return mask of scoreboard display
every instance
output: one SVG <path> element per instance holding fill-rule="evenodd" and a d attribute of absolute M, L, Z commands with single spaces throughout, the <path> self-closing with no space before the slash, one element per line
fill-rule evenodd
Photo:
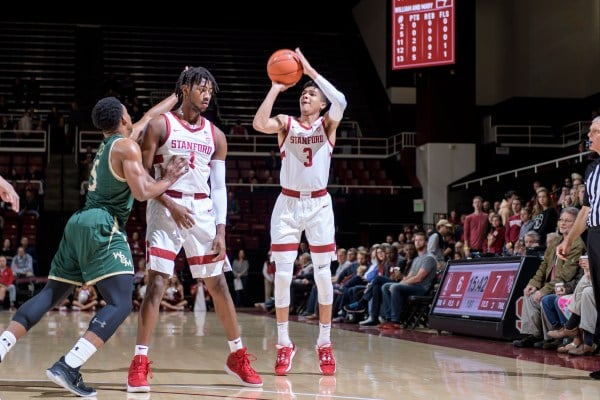
<path fill-rule="evenodd" d="M 391 12 L 392 20 L 392 70 L 450 64 L 455 63 L 455 0 L 392 0 L 392 8 Z"/>
<path fill-rule="evenodd" d="M 464 265 L 450 264 L 442 284 L 439 289 L 438 297 L 434 306 L 434 312 L 452 315 L 461 316 L 491 318 L 502 318 L 514 285 L 515 278 L 520 266 L 520 260 L 508 263 L 479 263 L 475 265 Z"/>
<path fill-rule="evenodd" d="M 513 339 L 519 336 L 518 303 L 523 294 L 523 290 L 540 265 L 541 258 L 532 256 L 521 256 L 517 257 L 489 257 L 461 260 L 450 260 L 447 265 L 433 300 L 428 319 L 430 328 L 475 336 L 508 339 Z"/>

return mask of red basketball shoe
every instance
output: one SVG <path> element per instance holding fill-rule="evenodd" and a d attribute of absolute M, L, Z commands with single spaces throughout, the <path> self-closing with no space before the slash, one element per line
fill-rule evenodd
<path fill-rule="evenodd" d="M 143 355 L 135 355 L 130 365 L 128 374 L 127 391 L 130 392 L 150 392 L 150 387 L 147 378 L 149 374 L 152 378 L 152 373 L 150 367 L 151 362 L 148 361 L 148 357 Z"/>
<path fill-rule="evenodd" d="M 252 356 L 252 361 L 256 360 L 256 357 L 247 353 L 247 348 L 243 348 L 229 354 L 225 367 L 225 371 L 229 374 L 238 378 L 242 385 L 250 387 L 262 387 L 263 383 L 260 376 L 251 366 L 249 356 Z"/>
<path fill-rule="evenodd" d="M 336 371 L 336 364 L 334 356 L 332 350 L 332 344 L 330 343 L 325 345 L 319 346 L 318 345 L 316 349 L 318 354 L 320 371 L 324 375 L 333 375 Z"/>
<path fill-rule="evenodd" d="M 279 376 L 286 375 L 290 370 L 292 366 L 292 361 L 294 356 L 296 352 L 296 346 L 292 343 L 291 345 L 287 346 L 276 345 L 277 351 L 277 356 L 275 366 L 275 374 Z"/>

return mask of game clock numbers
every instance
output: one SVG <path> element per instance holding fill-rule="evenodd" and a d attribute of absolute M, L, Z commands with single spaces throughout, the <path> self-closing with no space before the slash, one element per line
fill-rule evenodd
<path fill-rule="evenodd" d="M 509 299 L 519 265 L 517 262 L 507 264 L 480 264 L 475 267 L 455 265 L 448 271 L 439 292 L 435 306 L 435 312 L 440 313 L 471 317 L 482 317 L 501 318 Z"/>
<path fill-rule="evenodd" d="M 408 68 L 430 66 L 436 65 L 451 64 L 455 62 L 454 38 L 455 26 L 455 11 L 454 0 L 392 0 L 392 70 Z"/>

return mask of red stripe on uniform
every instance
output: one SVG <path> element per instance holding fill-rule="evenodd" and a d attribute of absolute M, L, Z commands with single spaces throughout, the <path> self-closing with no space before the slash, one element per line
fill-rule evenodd
<path fill-rule="evenodd" d="M 148 251 L 150 255 L 165 259 L 172 261 L 174 261 L 176 257 L 177 254 L 171 251 L 154 247 L 150 247 Z"/>
<path fill-rule="evenodd" d="M 271 246 L 271 250 L 273 251 L 277 251 L 281 252 L 286 251 L 297 251 L 298 249 L 299 243 L 292 243 L 290 244 L 272 244 Z"/>
<path fill-rule="evenodd" d="M 309 246 L 311 253 L 325 253 L 335 251 L 336 245 L 335 247 L 335 243 L 332 243 L 332 244 L 316 246 L 310 245 Z"/>
<path fill-rule="evenodd" d="M 189 265 L 199 265 L 208 264 L 216 262 L 221 260 L 213 261 L 213 259 L 218 255 L 216 254 L 208 254 L 210 255 L 199 256 L 189 257 L 188 260 Z"/>
<path fill-rule="evenodd" d="M 153 162 L 154 164 L 158 164 L 163 163 L 164 159 L 163 155 L 155 155 Z"/>

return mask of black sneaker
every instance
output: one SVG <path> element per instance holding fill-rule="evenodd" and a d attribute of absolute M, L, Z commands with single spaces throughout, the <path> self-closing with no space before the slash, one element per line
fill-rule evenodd
<path fill-rule="evenodd" d="M 513 345 L 516 347 L 523 348 L 530 347 L 534 347 L 534 343 L 542 341 L 544 340 L 541 338 L 537 338 L 531 335 L 528 335 L 521 339 L 520 339 L 513 341 Z"/>
<path fill-rule="evenodd" d="M 596 380 L 600 379 L 600 370 L 596 370 L 598 371 L 591 372 L 589 375 L 592 379 L 596 379 Z"/>
<path fill-rule="evenodd" d="M 350 305 L 344 307 L 344 311 L 351 313 L 362 313 L 366 312 L 366 305 L 363 303 L 359 301 L 348 304 Z"/>
<path fill-rule="evenodd" d="M 67 365 L 63 356 L 60 360 L 55 363 L 52 367 L 46 370 L 46 373 L 49 379 L 58 385 L 68 390 L 72 393 L 78 396 L 85 397 L 95 396 L 97 393 L 95 389 L 85 386 L 81 375 L 79 372 L 79 368 L 72 368 Z"/>

